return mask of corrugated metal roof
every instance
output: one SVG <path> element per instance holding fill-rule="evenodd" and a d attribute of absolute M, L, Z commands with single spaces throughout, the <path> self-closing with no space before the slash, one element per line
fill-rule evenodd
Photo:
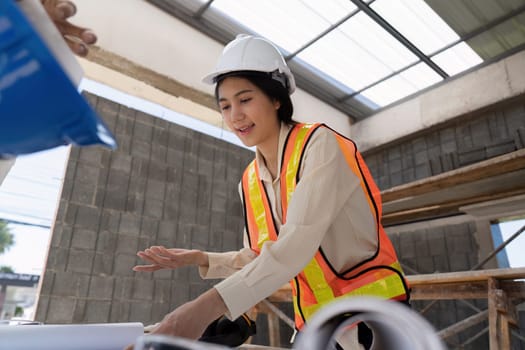
<path fill-rule="evenodd" d="M 202 0 L 147 0 L 153 4 L 211 37 L 225 44 L 240 33 L 250 33 L 265 36 L 281 48 L 296 78 L 299 87 L 356 120 L 364 119 L 387 106 L 410 97 L 429 87 L 467 70 L 471 70 L 525 48 L 525 0 L 387 0 L 363 1 L 323 0 L 321 8 L 318 2 L 311 0 L 264 1 Z"/>

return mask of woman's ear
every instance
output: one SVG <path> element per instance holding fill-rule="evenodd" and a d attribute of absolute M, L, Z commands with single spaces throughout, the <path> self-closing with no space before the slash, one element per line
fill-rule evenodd
<path fill-rule="evenodd" d="M 275 100 L 274 98 L 273 103 L 275 110 L 277 110 L 281 107 L 281 103 L 280 100 L 276 99 Z"/>

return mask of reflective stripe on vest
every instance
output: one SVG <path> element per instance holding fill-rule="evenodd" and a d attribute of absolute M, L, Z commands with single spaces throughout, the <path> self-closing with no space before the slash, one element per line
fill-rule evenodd
<path fill-rule="evenodd" d="M 381 208 L 380 193 L 353 142 L 334 132 L 337 141 L 351 170 L 360 180 L 362 189 L 367 199 L 371 211 L 376 218 L 378 241 L 378 250 L 375 255 L 346 271 L 339 273 L 331 266 L 320 248 L 314 257 L 291 282 L 293 295 L 296 326 L 299 330 L 318 308 L 338 298 L 359 295 L 372 295 L 387 299 L 406 300 L 408 292 L 396 254 L 380 223 Z M 258 174 L 255 160 L 245 171 L 242 182 L 246 215 L 246 225 L 250 240 L 251 248 L 258 253 L 265 239 L 277 239 L 273 217 L 267 196 Z M 280 172 L 281 195 L 283 224 L 285 223 L 288 204 L 298 181 L 299 170 L 304 150 L 311 136 L 316 129 L 325 125 L 319 124 L 298 124 L 291 129 L 286 142 Z M 266 214 L 266 220 L 254 220 L 260 216 L 263 208 Z"/>
<path fill-rule="evenodd" d="M 273 219 L 269 202 L 263 185 L 260 179 L 258 165 L 254 159 L 248 166 L 242 179 L 242 186 L 244 194 L 244 200 L 246 227 L 249 234 L 250 246 L 258 255 L 264 242 L 268 240 L 277 240 L 277 235 L 276 228 Z"/>

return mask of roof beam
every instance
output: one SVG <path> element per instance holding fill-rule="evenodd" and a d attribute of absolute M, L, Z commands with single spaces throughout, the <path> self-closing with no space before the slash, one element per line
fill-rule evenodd
<path fill-rule="evenodd" d="M 444 71 L 435 63 L 427 56 L 422 52 L 413 44 L 392 26 L 382 17 L 364 2 L 360 0 L 351 0 L 356 6 L 384 29 L 408 49 L 414 54 L 422 61 L 426 63 L 429 67 L 442 77 L 446 78 L 450 76 Z"/>

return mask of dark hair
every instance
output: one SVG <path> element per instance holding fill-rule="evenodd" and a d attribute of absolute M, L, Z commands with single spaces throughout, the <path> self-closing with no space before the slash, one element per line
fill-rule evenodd
<path fill-rule="evenodd" d="M 219 100 L 218 91 L 221 83 L 225 78 L 234 76 L 235 77 L 245 78 L 260 89 L 263 93 L 271 99 L 274 99 L 280 102 L 280 106 L 277 112 L 279 120 L 290 125 L 296 124 L 296 122 L 292 120 L 293 110 L 293 105 L 288 92 L 287 88 L 282 85 L 279 81 L 272 79 L 269 73 L 254 71 L 238 71 L 234 72 L 226 73 L 216 77 L 215 96 L 217 104 Z"/>

